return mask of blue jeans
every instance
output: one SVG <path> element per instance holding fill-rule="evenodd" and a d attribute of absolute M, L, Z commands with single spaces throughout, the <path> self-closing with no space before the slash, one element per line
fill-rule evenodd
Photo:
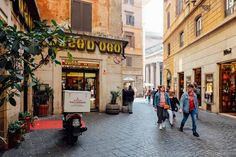
<path fill-rule="evenodd" d="M 181 123 L 181 127 L 184 127 L 185 122 L 186 122 L 189 116 L 190 115 L 191 115 L 192 121 L 192 131 L 195 132 L 196 132 L 196 127 L 197 129 L 196 124 L 196 115 L 195 111 L 192 111 L 188 113 L 183 113 L 183 119 Z"/>

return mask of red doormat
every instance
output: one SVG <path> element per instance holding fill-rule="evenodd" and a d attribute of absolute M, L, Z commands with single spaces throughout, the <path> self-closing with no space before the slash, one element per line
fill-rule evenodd
<path fill-rule="evenodd" d="M 54 129 L 60 129 L 64 128 L 62 126 L 62 120 L 35 120 L 34 123 L 34 127 L 30 126 L 32 127 L 29 129 L 34 130 L 39 130 Z"/>

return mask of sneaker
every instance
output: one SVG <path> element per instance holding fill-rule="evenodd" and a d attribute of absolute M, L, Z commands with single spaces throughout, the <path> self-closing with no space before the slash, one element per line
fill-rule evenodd
<path fill-rule="evenodd" d="M 159 124 L 159 129 L 162 130 L 163 126 L 162 128 L 162 124 Z"/>
<path fill-rule="evenodd" d="M 193 136 L 198 137 L 199 137 L 199 135 L 196 131 L 195 133 L 194 131 Z"/>
<path fill-rule="evenodd" d="M 162 125 L 163 129 L 164 128 L 166 127 L 164 122 Z"/>
<path fill-rule="evenodd" d="M 175 126 L 172 124 L 170 124 L 171 128 L 173 128 Z"/>
<path fill-rule="evenodd" d="M 180 127 L 179 130 L 181 132 L 183 132 L 183 127 Z"/>

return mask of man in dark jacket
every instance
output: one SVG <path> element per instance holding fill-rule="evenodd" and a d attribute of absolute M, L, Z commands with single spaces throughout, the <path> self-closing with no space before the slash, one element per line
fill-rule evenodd
<path fill-rule="evenodd" d="M 132 114 L 133 113 L 132 110 L 134 98 L 134 93 L 135 95 L 133 88 L 132 90 L 132 86 L 129 86 L 129 88 L 127 92 L 126 90 L 127 96 L 126 95 L 127 100 L 126 98 L 128 106 L 129 114 Z"/>

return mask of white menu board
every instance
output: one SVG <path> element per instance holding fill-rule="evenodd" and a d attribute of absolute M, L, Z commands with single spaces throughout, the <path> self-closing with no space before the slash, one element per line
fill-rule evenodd
<path fill-rule="evenodd" d="M 64 90 L 63 93 L 64 105 L 63 103 L 64 108 L 64 112 L 90 112 L 90 104 L 91 92 L 87 91 L 80 91 Z"/>

